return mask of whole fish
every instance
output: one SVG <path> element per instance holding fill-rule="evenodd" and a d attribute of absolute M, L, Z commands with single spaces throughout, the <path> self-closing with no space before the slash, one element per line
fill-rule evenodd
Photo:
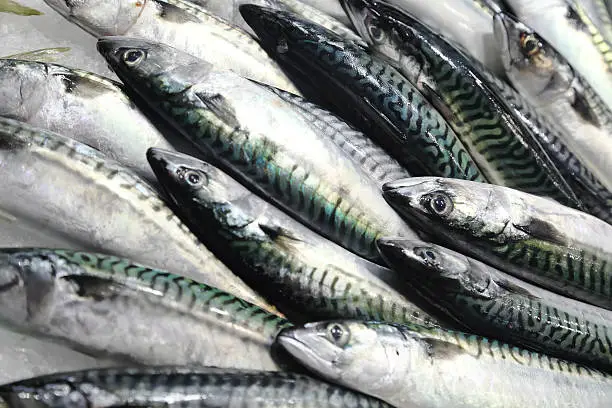
<path fill-rule="evenodd" d="M 151 146 L 174 150 L 173 145 L 147 119 L 126 96 L 120 84 L 106 78 L 87 72 L 49 63 L 6 59 L 0 59 L 0 116 L 11 118 L 28 123 L 33 126 L 61 134 L 93 147 L 107 156 L 131 168 L 150 181 L 154 181 L 155 177 L 146 160 L 146 149 Z M 184 145 L 183 150 L 189 151 L 193 147 Z M 174 143 L 180 142 L 182 138 L 176 137 Z"/>
<path fill-rule="evenodd" d="M 604 373 L 576 364 L 482 337 L 438 328 L 430 329 L 415 325 L 394 325 L 375 322 L 331 321 L 306 324 L 302 327 L 283 330 L 278 338 L 280 344 L 309 369 L 329 380 L 381 399 L 398 408 L 480 408 L 484 407 L 507 408 L 608 408 L 612 399 L 612 377 Z"/>
<path fill-rule="evenodd" d="M 566 136 L 557 123 L 553 123 L 549 117 L 541 115 L 537 109 L 503 80 L 488 72 L 481 66 L 481 71 L 489 86 L 501 97 L 505 104 L 514 114 L 532 133 L 536 137 L 563 177 L 570 187 L 576 194 L 584 205 L 586 211 L 612 225 L 612 190 L 605 187 L 598 177 L 593 174 L 589 165 L 579 159 L 568 147 L 565 143 Z"/>
<path fill-rule="evenodd" d="M 228 265 L 247 282 L 270 299 L 287 315 L 299 313 L 307 318 L 358 318 L 397 322 L 416 322 L 433 326 L 436 322 L 401 294 L 402 281 L 390 270 L 362 259 L 337 246 L 305 227 L 216 168 L 195 158 L 177 153 L 151 149 L 148 155 L 151 165 L 169 196 L 173 199 L 192 229 L 223 258 Z"/>
<path fill-rule="evenodd" d="M 344 41 L 328 30 L 299 18 L 294 14 L 243 4 L 240 9 L 243 16 L 257 33 L 266 49 L 288 70 L 321 91 L 321 95 L 334 107 L 334 111 L 363 131 L 397 159 L 411 174 L 442 175 L 480 181 L 486 181 L 460 141 L 440 114 L 407 79 L 384 60 L 370 54 L 362 48 Z"/>
<path fill-rule="evenodd" d="M 283 328 L 291 326 L 288 321 L 218 289 L 173 274 L 139 265 L 118 257 L 58 249 L 15 248 L 0 250 L 0 318 L 19 330 L 56 341 L 95 356 L 123 357 L 129 361 L 150 365 L 174 364 L 179 365 L 210 365 L 225 367 L 277 370 L 283 367 L 282 355 L 273 355 L 272 345 L 277 333 Z"/>
<path fill-rule="evenodd" d="M 481 0 L 455 0 L 450 2 L 445 0 L 431 0 L 427 1 L 415 0 L 388 0 L 384 3 L 401 9 L 427 26 L 450 42 L 455 46 L 460 48 L 479 61 L 492 71 L 498 74 L 503 74 L 503 66 L 499 56 L 495 54 L 496 45 L 491 21 L 496 10 L 496 6 Z M 349 16 L 351 11 L 345 10 Z"/>
<path fill-rule="evenodd" d="M 0 188 L 0 208 L 5 214 L 37 224 L 43 229 L 50 229 L 61 238 L 69 240 L 78 248 L 112 254 L 189 277 L 217 287 L 267 308 L 267 303 L 220 262 L 190 231 L 147 183 L 127 168 L 105 157 L 95 149 L 60 135 L 34 128 L 13 120 L 0 118 L 0 162 L 3 178 Z"/>
<path fill-rule="evenodd" d="M 496 35 L 498 39 L 507 75 L 516 89 L 533 103 L 538 109 L 564 128 L 566 136 L 564 141 L 576 155 L 586 162 L 608 189 L 612 189 L 612 112 L 588 85 L 554 49 L 528 27 L 509 16 L 501 13 L 496 15 L 494 22 Z"/>
<path fill-rule="evenodd" d="M 297 0 L 188 0 L 201 6 L 212 13 L 224 19 L 246 31 L 254 35 L 256 35 L 240 14 L 238 7 L 242 4 L 254 4 L 280 10 L 289 11 L 293 12 L 301 16 L 334 32 L 347 40 L 353 41 L 359 44 L 365 45 L 362 39 L 346 25 L 350 23 L 340 5 L 336 0 L 326 2 L 328 3 L 335 3 L 340 12 L 332 16 L 304 2 Z M 343 22 L 337 20 L 337 16 L 342 17 Z"/>
<path fill-rule="evenodd" d="M 45 2 L 69 20 L 75 23 L 96 37 L 119 35 L 143 38 L 168 44 L 195 56 L 203 58 L 221 68 L 230 69 L 242 76 L 266 83 L 294 93 L 300 93 L 276 64 L 249 34 L 209 13 L 203 8 L 184 0 L 148 0 L 144 1 L 120 0 L 109 2 L 93 0 L 74 1 L 70 0 L 45 0 Z"/>
<path fill-rule="evenodd" d="M 0 386 L 0 406 L 4 408 L 23 408 L 35 405 L 39 407 L 76 407 L 86 406 L 99 408 L 125 406 L 163 406 L 169 408 L 231 407 L 258 408 L 284 408 L 288 406 L 299 408 L 391 408 L 382 401 L 298 373 L 271 372 L 248 370 L 233 370 L 202 367 L 165 367 L 150 368 L 113 368 L 61 373 L 21 381 Z"/>
<path fill-rule="evenodd" d="M 447 316 L 466 326 L 470 331 L 534 349 L 541 352 L 581 363 L 608 371 L 612 371 L 612 311 L 596 307 L 564 297 L 514 278 L 478 261 L 438 245 L 400 239 L 380 239 L 378 246 L 385 260 L 399 273 L 413 284 L 443 316 Z"/>
<path fill-rule="evenodd" d="M 324 109 L 300 96 L 272 87 L 267 87 L 281 98 L 295 106 L 297 111 L 310 123 L 327 136 L 339 147 L 351 157 L 356 164 L 360 166 L 362 170 L 377 182 L 380 187 L 387 182 L 411 176 L 403 167 L 382 148 L 375 143 L 363 133 L 350 125 L 333 113 Z"/>
<path fill-rule="evenodd" d="M 486 84 L 483 77 L 467 57 L 425 26 L 399 9 L 371 0 L 342 0 L 347 12 L 363 38 L 377 51 L 394 64 L 437 108 L 451 126 L 488 181 L 494 184 L 507 186 L 538 195 L 544 195 L 580 209 L 582 205 L 561 176 L 538 141 L 506 107 L 498 97 Z"/>
<path fill-rule="evenodd" d="M 557 50 L 603 100 L 609 109 L 612 109 L 612 50 L 609 43 L 602 36 L 597 28 L 589 18 L 583 7 L 578 6 L 576 2 L 564 0 L 508 0 L 507 3 L 518 20 L 530 27 Z"/>
<path fill-rule="evenodd" d="M 475 257 L 484 262 L 550 290 L 608 309 L 612 309 L 612 226 L 590 215 L 561 205 L 551 200 L 499 186 L 449 179 L 424 177 L 401 180 L 384 186 L 384 197 L 405 217 L 434 236 L 443 243 Z"/>
<path fill-rule="evenodd" d="M 380 260 L 375 244 L 376 238 L 391 231 L 404 237 L 417 236 L 383 199 L 377 183 L 361 170 L 342 150 L 295 111 L 293 106 L 267 89 L 230 71 L 219 71 L 209 64 L 168 46 L 137 39 L 110 37 L 99 41 L 98 47 L 118 76 L 185 136 L 216 161 L 226 172 L 273 201 L 295 217 L 327 237 L 354 252 L 373 260 Z"/>

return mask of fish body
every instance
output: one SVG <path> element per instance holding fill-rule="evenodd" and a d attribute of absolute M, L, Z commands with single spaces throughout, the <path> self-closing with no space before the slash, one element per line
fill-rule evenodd
<path fill-rule="evenodd" d="M 335 0 L 328 3 L 336 3 L 341 13 L 336 14 L 333 16 L 313 7 L 306 2 L 295 0 L 189 0 L 192 2 L 201 6 L 212 13 L 238 26 L 245 31 L 255 35 L 253 31 L 240 15 L 239 8 L 240 4 L 254 4 L 275 9 L 289 11 L 293 12 L 336 33 L 347 40 L 365 45 L 362 39 L 346 25 L 350 23 L 340 5 Z M 339 21 L 335 16 L 339 16 L 343 17 L 343 22 Z"/>
<path fill-rule="evenodd" d="M 51 230 L 60 237 L 71 241 L 79 248 L 126 257 L 138 262 L 202 281 L 265 307 L 267 304 L 228 269 L 196 238 L 149 185 L 129 169 L 105 157 L 97 150 L 68 138 L 8 119 L 0 119 L 0 161 L 3 177 L 0 189 L 0 207 L 3 212 L 39 225 L 41 229 Z"/>
<path fill-rule="evenodd" d="M 395 180 L 410 177 L 409 173 L 392 157 L 382 148 L 375 143 L 362 132 L 354 128 L 332 112 L 326 110 L 300 96 L 272 87 L 267 87 L 281 98 L 295 106 L 297 112 L 319 130 L 329 137 L 334 143 L 349 155 L 358 166 L 382 187 L 384 183 Z"/>
<path fill-rule="evenodd" d="M 398 408 L 426 407 L 431 408 L 478 408 L 485 407 L 508 408 L 577 408 L 581 407 L 606 408 L 612 399 L 612 377 L 587 367 L 483 337 L 437 328 L 428 329 L 415 325 L 392 325 L 375 322 L 331 321 L 310 324 L 285 330 L 279 336 L 279 343 L 307 367 L 326 379 L 381 399 Z"/>
<path fill-rule="evenodd" d="M 211 365 L 224 367 L 279 370 L 283 363 L 274 359 L 271 347 L 277 332 L 291 324 L 284 319 L 223 291 L 176 275 L 146 267 L 118 257 L 68 250 L 15 248 L 0 250 L 0 272 L 2 287 L 0 298 L 2 319 L 19 330 L 54 340 L 96 356 L 122 356 L 130 361 L 150 365 Z M 108 322 L 114 326 L 109 331 Z"/>
<path fill-rule="evenodd" d="M 443 0 L 424 1 L 416 0 L 389 0 L 385 3 L 403 10 L 411 16 L 417 19 L 434 31 L 456 46 L 464 50 L 492 71 L 498 74 L 503 74 L 503 66 L 499 56 L 494 53 L 496 46 L 491 23 L 495 8 L 485 1 L 477 0 L 462 0 L 450 2 Z"/>
<path fill-rule="evenodd" d="M 551 200 L 499 186 L 448 179 L 426 177 L 407 179 L 387 184 L 384 188 L 385 198 L 408 219 L 435 236 L 439 241 L 500 269 L 555 292 L 608 309 L 612 309 L 612 226 L 590 215 L 561 205 Z"/>
<path fill-rule="evenodd" d="M 150 181 L 154 182 L 155 178 L 146 160 L 146 148 L 155 147 L 174 150 L 173 146 L 134 105 L 125 94 L 119 83 L 94 74 L 49 63 L 6 59 L 0 59 L 0 116 L 11 118 L 27 123 L 34 127 L 41 128 L 64 135 L 99 150 L 105 155 L 131 168 Z"/>
<path fill-rule="evenodd" d="M 287 69 L 300 76 L 318 89 L 325 90 L 321 93 L 334 107 L 334 111 L 356 126 L 389 152 L 412 174 L 434 174 L 480 181 L 486 181 L 460 141 L 441 115 L 405 77 L 383 60 L 352 44 L 348 43 L 324 28 L 303 20 L 292 14 L 244 4 L 240 9 L 243 16 L 258 34 L 264 47 Z"/>
<path fill-rule="evenodd" d="M 109 3 L 90 0 L 76 2 L 68 0 L 45 0 L 47 4 L 71 21 L 77 24 L 96 37 L 119 35 L 135 37 L 157 41 L 173 46 L 197 57 L 201 57 L 224 69 L 230 69 L 242 76 L 266 83 L 291 92 L 300 93 L 282 71 L 250 35 L 218 18 L 196 5 L 184 0 L 150 0 L 144 1 L 120 0 Z"/>
<path fill-rule="evenodd" d="M 513 85 L 541 111 L 565 129 L 564 141 L 572 151 L 588 165 L 608 189 L 612 189 L 612 112 L 607 106 L 588 85 L 573 69 L 561 55 L 528 27 L 507 15 L 501 13 L 495 16 L 495 29 L 507 74 Z"/>
<path fill-rule="evenodd" d="M 562 176 L 584 205 L 587 212 L 607 222 L 612 225 L 612 190 L 608 189 L 593 172 L 589 163 L 581 160 L 573 153 L 565 142 L 567 136 L 557 122 L 553 123 L 548 116 L 543 116 L 539 110 L 503 80 L 488 72 L 482 71 L 488 85 L 500 96 L 508 108 L 514 112 L 514 116 L 524 124 L 538 140 L 559 171 Z"/>
<path fill-rule="evenodd" d="M 300 408 L 318 407 L 323 408 L 390 408 L 387 404 L 376 399 L 301 374 L 247 370 L 233 370 L 202 367 L 174 367 L 166 366 L 153 368 L 113 368 L 60 373 L 21 381 L 4 385 L 0 389 L 1 405 L 10 408 L 24 408 L 35 404 L 40 407 L 79 406 L 107 407 L 128 406 L 155 406 L 162 405 L 169 408 L 198 408 L 204 406 L 227 407 L 239 406 L 247 408 L 281 408 L 289 406 Z"/>
<path fill-rule="evenodd" d="M 391 231 L 402 236 L 417 236 L 381 197 L 378 185 L 353 162 L 348 155 L 295 111 L 294 106 L 267 89 L 229 71 L 218 71 L 209 64 L 167 46 L 136 39 L 110 38 L 99 41 L 99 47 L 119 76 L 188 139 L 192 141 L 204 152 L 211 155 L 223 169 L 315 230 L 352 251 L 373 260 L 380 259 L 375 244 L 375 238 Z M 136 55 L 141 56 L 135 63 L 128 60 Z"/>
<path fill-rule="evenodd" d="M 429 98 L 453 129 L 488 181 L 494 184 L 506 186 L 539 195 L 549 196 L 571 206 L 580 208 L 581 204 L 559 173 L 538 141 L 512 114 L 492 90 L 488 87 L 481 74 L 468 58 L 441 37 L 416 20 L 397 8 L 370 0 L 344 0 L 345 7 L 358 31 L 375 50 L 383 55 L 425 95 Z"/>
<path fill-rule="evenodd" d="M 577 362 L 606 371 L 612 370 L 612 311 L 579 302 L 529 284 L 504 273 L 476 260 L 438 245 L 415 241 L 384 239 L 377 242 L 381 252 L 389 264 L 413 284 L 441 313 L 465 324 L 471 332 L 481 334 L 533 349 L 543 353 Z"/>
<path fill-rule="evenodd" d="M 288 316 L 298 313 L 310 320 L 315 316 L 322 319 L 339 317 L 373 319 L 385 321 L 408 321 L 431 325 L 438 323 L 401 294 L 402 284 L 391 270 L 367 261 L 328 241 L 255 194 L 212 165 L 182 154 L 151 149 L 148 156 L 152 166 L 169 196 L 173 199 L 192 229 L 198 232 L 208 245 L 214 246 L 216 252 L 225 256 L 224 261 L 246 281 L 274 302 Z"/>
<path fill-rule="evenodd" d="M 529 0 L 508 0 L 508 4 L 514 15 L 523 23 L 532 29 L 556 49 L 567 61 L 585 80 L 607 105 L 608 109 L 612 109 L 612 50 L 597 28 L 589 18 L 583 7 L 576 2 L 569 2 L 565 0 L 545 0 L 536 2 Z"/>

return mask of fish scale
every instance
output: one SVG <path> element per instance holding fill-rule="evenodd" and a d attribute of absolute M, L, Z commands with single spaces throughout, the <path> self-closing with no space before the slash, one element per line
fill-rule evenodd
<path fill-rule="evenodd" d="M 157 406 L 161 404 L 170 408 L 219 406 L 253 408 L 281 408 L 290 405 L 297 408 L 390 408 L 387 404 L 373 398 L 301 374 L 291 373 L 205 368 L 158 367 L 154 368 L 117 368 L 61 373 L 15 382 L 0 387 L 0 406 L 4 408 L 23 406 L 34 400 L 43 407 L 74 406 L 76 401 L 90 406 L 105 407 L 135 405 L 140 406 Z"/>
<path fill-rule="evenodd" d="M 612 312 L 607 310 L 569 299 L 526 283 L 475 260 L 443 247 L 422 242 L 387 239 L 379 242 L 379 247 L 387 261 L 403 276 L 419 285 L 422 294 L 443 313 L 451 316 L 474 332 L 502 339 L 511 343 L 535 349 L 560 358 L 565 358 L 608 371 L 612 370 Z"/>
<path fill-rule="evenodd" d="M 360 131 L 352 127 L 333 113 L 321 108 L 299 96 L 279 89 L 267 86 L 267 88 L 285 100 L 295 105 L 304 118 L 323 131 L 330 137 L 332 141 L 351 156 L 357 164 L 381 185 L 387 182 L 411 176 L 404 168 L 385 151 Z"/>
<path fill-rule="evenodd" d="M 336 98 L 329 101 L 343 117 L 349 118 L 397 159 L 411 173 L 416 172 L 485 181 L 476 165 L 465 151 L 464 147 L 442 117 L 408 81 L 396 70 L 378 58 L 370 55 L 363 49 L 346 42 L 328 30 L 297 18 L 294 14 L 243 4 L 240 9 L 243 16 L 262 40 L 262 44 L 277 60 L 280 64 L 291 70 L 301 70 L 311 84 L 317 77 L 317 86 L 338 91 L 329 93 Z M 277 45 L 280 38 L 287 41 L 288 51 L 278 52 Z M 356 104 L 361 107 L 358 115 L 352 114 Z"/>
<path fill-rule="evenodd" d="M 345 0 L 351 18 L 358 29 L 375 50 L 388 58 L 420 90 L 432 101 L 455 132 L 489 182 L 539 195 L 548 196 L 573 207 L 581 208 L 581 202 L 567 184 L 536 138 L 506 109 L 504 104 L 487 85 L 484 77 L 470 59 L 441 37 L 410 16 L 393 7 L 383 4 L 360 0 Z M 380 32 L 377 37 L 372 36 L 372 32 Z"/>

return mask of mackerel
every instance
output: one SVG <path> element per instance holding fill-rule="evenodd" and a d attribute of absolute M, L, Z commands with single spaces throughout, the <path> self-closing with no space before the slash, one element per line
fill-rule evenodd
<path fill-rule="evenodd" d="M 162 405 L 169 408 L 233 407 L 256 408 L 284 408 L 288 406 L 296 408 L 392 408 L 381 401 L 304 375 L 293 373 L 219 369 L 204 367 L 157 367 L 153 368 L 115 368 L 61 373 L 7 384 L 0 387 L 0 405 L 4 408 L 23 408 L 35 404 L 39 407 L 79 407 L 156 406 Z"/>
<path fill-rule="evenodd" d="M 427 177 L 401 180 L 384 186 L 384 197 L 411 222 L 426 230 L 443 243 L 493 266 L 550 290 L 608 309 L 612 309 L 612 226 L 590 215 L 561 205 L 551 200 L 524 193 L 504 187 L 458 180 Z"/>
<path fill-rule="evenodd" d="M 460 141 L 441 115 L 405 77 L 383 60 L 355 45 L 344 41 L 333 33 L 307 21 L 299 19 L 296 15 L 250 5 L 242 5 L 240 9 L 243 16 L 258 34 L 264 47 L 287 69 L 313 87 L 326 90 L 322 94 L 333 107 L 335 112 L 356 126 L 389 152 L 412 174 L 441 175 L 480 181 L 486 181 Z"/>
<path fill-rule="evenodd" d="M 329 239 L 360 255 L 376 261 L 380 259 L 374 240 L 384 234 L 397 234 L 407 237 L 417 236 L 383 199 L 377 184 L 351 160 L 349 156 L 296 112 L 294 106 L 268 90 L 229 71 L 219 71 L 209 64 L 168 46 L 137 39 L 111 37 L 99 41 L 98 48 L 125 83 L 174 127 L 214 160 L 225 171 Z"/>
<path fill-rule="evenodd" d="M 49 63 L 6 59 L 0 59 L 0 116 L 11 118 L 25 122 L 33 126 L 62 134 L 101 151 L 104 155 L 121 163 L 151 181 L 156 180 L 146 160 L 146 150 L 149 146 L 174 150 L 173 144 L 160 133 L 134 105 L 124 93 L 122 85 L 116 82 L 92 73 Z M 183 150 L 190 151 L 186 145 Z"/>
<path fill-rule="evenodd" d="M 149 185 L 129 169 L 105 157 L 95 149 L 60 135 L 34 128 L 13 120 L 0 118 L 0 161 L 3 172 L 3 181 L 0 187 L 0 209 L 9 216 L 35 223 L 42 229 L 51 230 L 62 239 L 71 241 L 74 247 L 122 256 L 138 262 L 199 280 L 266 307 L 266 303 L 218 260 L 189 230 Z"/>
<path fill-rule="evenodd" d="M 517 90 L 527 97 L 540 111 L 562 126 L 565 131 L 564 141 L 576 155 L 591 168 L 608 189 L 612 189 L 612 112 L 588 85 L 554 49 L 528 27 L 509 16 L 499 13 L 495 18 L 495 30 L 508 77 Z"/>
<path fill-rule="evenodd" d="M 350 125 L 333 113 L 324 109 L 300 96 L 272 87 L 267 87 L 281 98 L 295 106 L 297 111 L 309 122 L 330 139 L 340 148 L 348 154 L 361 169 L 377 182 L 380 187 L 387 182 L 409 177 L 410 175 L 401 165 L 384 150 L 363 133 Z"/>
<path fill-rule="evenodd" d="M 485 264 L 443 247 L 423 242 L 392 239 L 380 239 L 377 246 L 389 264 L 416 287 L 441 314 L 465 325 L 471 331 L 533 349 L 537 351 L 602 369 L 606 371 L 612 371 L 612 311 L 596 307 L 564 297 L 532 285 L 497 270 Z"/>
<path fill-rule="evenodd" d="M 332 321 L 306 324 L 302 327 L 287 329 L 279 334 L 279 342 L 295 357 L 310 369 L 326 379 L 381 399 L 398 408 L 480 408 L 484 407 L 507 408 L 608 408 L 612 399 L 612 377 L 587 367 L 479 336 L 437 328 L 426 328 L 416 325 L 394 325 L 375 322 Z"/>
<path fill-rule="evenodd" d="M 286 365 L 279 354 L 275 356 L 271 347 L 278 331 L 291 325 L 288 321 L 218 289 L 166 272 L 149 268 L 118 257 L 60 249 L 15 248 L 0 250 L 0 315 L 2 320 L 19 330 L 50 339 L 95 356 L 122 357 L 130 361 L 148 365 L 210 365 L 225 367 L 277 370 Z"/>
<path fill-rule="evenodd" d="M 509 6 L 518 20 L 530 27 L 557 50 L 577 72 L 581 74 L 589 85 L 603 100 L 609 109 L 612 109 L 612 49 L 591 20 L 583 7 L 574 2 L 565 0 L 507 0 Z"/>
<path fill-rule="evenodd" d="M 223 260 L 247 282 L 269 298 L 287 315 L 303 315 L 307 318 L 357 318 L 396 322 L 416 322 L 432 326 L 438 323 L 401 294 L 402 281 L 390 270 L 362 259 L 335 245 L 299 223 L 210 164 L 182 154 L 151 149 L 148 155 L 151 165 L 168 194 L 174 201 L 193 230 L 218 253 L 224 256 Z"/>
<path fill-rule="evenodd" d="M 559 171 L 570 187 L 575 192 L 584 205 L 587 212 L 607 222 L 612 225 L 612 190 L 606 188 L 597 176 L 590 170 L 590 166 L 580 159 L 571 151 L 564 141 L 567 136 L 557 123 L 553 123 L 550 118 L 544 116 L 528 101 L 503 80 L 488 72 L 481 70 L 489 86 L 501 97 L 505 104 L 513 113 L 531 132 L 539 141 Z"/>
<path fill-rule="evenodd" d="M 119 35 L 147 39 L 164 43 L 180 49 L 196 57 L 202 58 L 221 68 L 230 69 L 242 76 L 266 83 L 294 93 L 300 93 L 281 70 L 250 35 L 238 28 L 211 14 L 201 7 L 184 0 L 148 0 L 144 1 L 120 0 L 109 3 L 104 1 L 90 0 L 75 1 L 69 0 L 45 0 L 45 2 L 69 20 L 75 23 L 96 37 Z"/>
<path fill-rule="evenodd" d="M 356 28 L 376 52 L 383 55 L 423 93 L 446 119 L 480 169 L 490 183 L 511 187 L 534 194 L 548 196 L 567 204 L 581 209 L 582 204 L 567 184 L 538 141 L 506 108 L 504 104 L 486 84 L 483 77 L 469 59 L 442 38 L 412 17 L 394 7 L 371 0 L 343 0 L 345 7 Z"/>

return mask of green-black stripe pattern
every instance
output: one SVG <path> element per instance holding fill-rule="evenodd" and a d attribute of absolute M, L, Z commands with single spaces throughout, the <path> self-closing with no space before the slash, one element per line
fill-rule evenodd
<path fill-rule="evenodd" d="M 80 401 L 84 406 L 101 407 L 133 406 L 197 408 L 215 407 L 282 408 L 289 406 L 297 408 L 390 408 L 387 404 L 368 396 L 300 374 L 285 372 L 263 372 L 200 368 L 161 367 L 157 368 L 113 368 L 55 374 L 21 381 L 0 386 L 0 396 L 11 406 L 23 406 L 33 399 L 42 407 L 75 406 L 75 401 Z"/>
<path fill-rule="evenodd" d="M 477 163 L 481 170 L 490 181 L 533 194 L 551 197 L 567 205 L 580 206 L 578 200 L 541 147 L 540 143 L 505 107 L 494 92 L 489 89 L 479 71 L 471 64 L 471 60 L 421 24 L 408 16 L 395 11 L 380 24 L 389 24 L 387 30 L 396 32 L 398 36 L 396 46 L 401 47 L 399 51 L 415 57 L 419 64 L 423 75 L 433 78 L 432 98 L 439 98 L 444 107 L 441 111 Z"/>

